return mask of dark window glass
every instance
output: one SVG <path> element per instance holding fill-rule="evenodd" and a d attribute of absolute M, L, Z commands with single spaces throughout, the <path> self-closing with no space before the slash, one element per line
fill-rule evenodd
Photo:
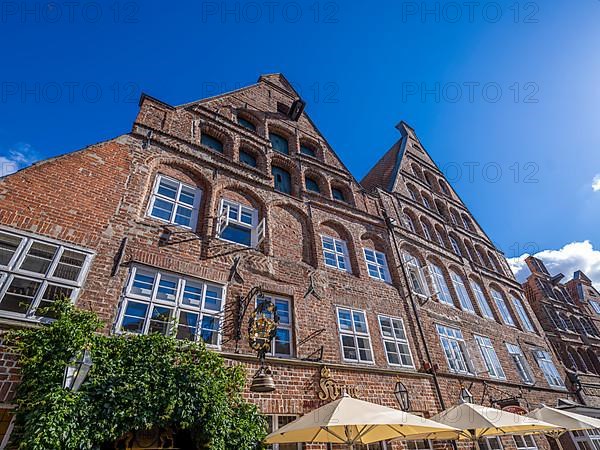
<path fill-rule="evenodd" d="M 332 188 L 332 195 L 334 199 L 341 201 L 345 201 L 345 198 L 343 193 L 340 189 L 334 188 Z"/>
<path fill-rule="evenodd" d="M 307 190 L 315 192 L 320 193 L 320 189 L 318 183 L 313 179 L 306 177 L 305 180 L 305 182 Z"/>
<path fill-rule="evenodd" d="M 240 125 L 250 130 L 255 131 L 256 131 L 256 126 L 251 122 L 247 120 L 242 117 L 238 117 L 237 120 L 239 125 Z"/>
<path fill-rule="evenodd" d="M 239 158 L 240 162 L 241 162 L 252 167 L 257 167 L 257 161 L 255 157 L 251 154 L 245 151 L 241 150 L 240 150 L 239 154 Z"/>
<path fill-rule="evenodd" d="M 221 153 L 223 153 L 223 143 L 219 140 L 218 139 L 204 133 L 202 133 L 201 138 L 201 144 L 212 149 Z"/>
<path fill-rule="evenodd" d="M 272 174 L 274 178 L 274 186 L 276 190 L 284 193 L 291 194 L 291 178 L 289 173 L 283 169 L 275 166 L 272 166 Z"/>
<path fill-rule="evenodd" d="M 278 152 L 285 154 L 289 154 L 288 142 L 287 139 L 279 135 L 274 133 L 270 133 L 269 136 L 273 149 Z"/>
<path fill-rule="evenodd" d="M 251 228 L 242 227 L 235 224 L 230 223 L 221 234 L 221 238 L 229 241 L 238 243 L 247 246 L 251 246 L 252 230 Z"/>
<path fill-rule="evenodd" d="M 316 153 L 314 149 L 306 145 L 302 144 L 301 144 L 300 148 L 300 152 L 303 154 L 314 157 L 316 157 Z"/>

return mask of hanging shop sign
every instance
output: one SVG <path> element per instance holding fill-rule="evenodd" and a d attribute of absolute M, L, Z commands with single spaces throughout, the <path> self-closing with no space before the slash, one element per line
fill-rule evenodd
<path fill-rule="evenodd" d="M 519 415 L 525 415 L 529 412 L 526 409 L 518 405 L 507 405 L 502 408 L 502 410 L 508 412 Z"/>
<path fill-rule="evenodd" d="M 337 400 L 344 392 L 353 397 L 357 397 L 359 394 L 359 390 L 357 386 L 353 385 L 344 384 L 334 380 L 331 374 L 330 370 L 327 366 L 323 366 L 320 372 L 319 389 L 318 396 L 320 400 Z"/>

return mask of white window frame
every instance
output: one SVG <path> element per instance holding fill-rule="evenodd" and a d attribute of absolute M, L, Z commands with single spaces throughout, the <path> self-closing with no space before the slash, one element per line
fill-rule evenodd
<path fill-rule="evenodd" d="M 378 321 L 383 342 L 384 350 L 388 364 L 395 367 L 414 368 L 414 360 L 412 354 L 412 352 L 404 324 L 403 318 L 384 315 L 378 315 Z M 386 343 L 390 343 L 394 345 L 400 363 L 392 363 L 390 360 L 386 345 Z M 393 337 L 387 336 L 384 334 L 382 320 L 386 320 L 386 319 L 390 321 Z M 396 335 L 394 326 L 396 322 L 398 324 L 404 337 L 400 337 Z M 407 355 L 410 360 L 410 364 L 403 364 L 400 355 Z M 409 353 L 401 352 L 401 345 L 405 345 Z"/>
<path fill-rule="evenodd" d="M 11 235 L 21 240 L 7 265 L 0 266 L 0 305 L 12 282 L 15 278 L 33 281 L 40 284 L 25 314 L 0 309 L 0 316 L 41 321 L 47 321 L 52 320 L 35 314 L 49 285 L 51 285 L 72 290 L 70 297 L 72 303 L 76 301 L 88 273 L 94 255 L 93 251 L 52 239 L 28 233 L 18 232 L 14 230 L 0 227 L 0 233 Z M 53 256 L 45 273 L 39 273 L 20 268 L 27 257 L 29 251 L 34 243 L 38 243 L 55 247 Z M 55 272 L 65 251 L 72 251 L 81 254 L 84 260 L 76 280 L 69 280 L 55 276 Z"/>
<path fill-rule="evenodd" d="M 541 349 L 537 349 L 533 351 L 534 357 L 546 379 L 548 383 L 551 387 L 560 388 L 565 388 L 564 382 L 561 378 L 559 373 L 549 352 L 545 350 Z"/>
<path fill-rule="evenodd" d="M 342 360 L 348 362 L 367 364 L 371 365 L 375 364 L 373 351 L 366 311 L 340 306 L 336 307 L 336 318 L 340 339 L 340 345 Z M 348 336 L 353 338 L 356 351 L 357 359 L 352 359 L 346 358 L 344 351 L 343 336 Z M 370 360 L 365 360 L 361 359 L 357 338 L 367 339 L 369 346 L 369 350 L 371 358 Z M 342 329 L 340 321 L 339 312 L 343 310 L 351 313 L 350 314 L 351 318 L 352 330 Z M 356 331 L 354 316 L 354 313 L 362 314 L 367 331 L 363 332 Z"/>
<path fill-rule="evenodd" d="M 481 450 L 503 450 L 503 446 L 501 440 L 498 436 L 491 436 L 487 437 L 483 437 L 479 439 L 479 443 L 480 447 Z M 497 443 L 498 447 L 492 447 L 490 444 L 491 441 L 495 441 Z"/>
<path fill-rule="evenodd" d="M 404 227 L 414 233 L 416 233 L 416 227 L 413 220 L 411 216 L 405 213 L 402 216 L 402 222 Z"/>
<path fill-rule="evenodd" d="M 378 279 L 389 283 L 391 282 L 391 278 L 387 262 L 386 255 L 382 252 L 377 251 L 373 249 L 364 247 L 363 249 L 363 253 L 368 273 L 371 278 Z M 371 273 L 371 268 L 379 274 L 376 276 Z M 374 261 L 370 261 L 368 257 L 369 252 Z M 379 262 L 382 258 L 383 263 Z"/>
<path fill-rule="evenodd" d="M 535 379 L 532 372 L 528 362 L 524 354 L 521 349 L 518 345 L 512 344 L 507 342 L 506 345 L 508 353 L 512 357 L 514 364 L 516 367 L 522 382 L 526 384 L 530 385 L 535 383 Z"/>
<path fill-rule="evenodd" d="M 271 427 L 271 432 L 275 432 L 279 429 L 279 425 L 278 418 L 283 417 L 294 418 L 295 421 L 299 416 L 296 414 L 270 414 L 266 413 L 265 415 L 267 416 L 270 422 Z M 271 450 L 280 450 L 280 444 L 270 444 L 265 447 Z M 296 446 L 297 450 L 304 450 L 304 443 L 297 443 Z M 288 445 L 290 444 L 285 444 Z"/>
<path fill-rule="evenodd" d="M 454 237 L 450 236 L 449 237 L 450 243 L 454 253 L 458 256 L 462 257 L 462 253 L 459 245 L 458 242 Z"/>
<path fill-rule="evenodd" d="M 122 295 L 119 314 L 114 329 L 117 334 L 138 334 L 138 333 L 121 329 L 129 302 L 142 303 L 147 305 L 146 313 L 143 319 L 143 328 L 140 334 L 144 335 L 148 334 L 153 311 L 157 306 L 171 309 L 167 333 L 177 334 L 179 323 L 173 323 L 174 319 L 178 319 L 181 312 L 188 312 L 198 315 L 195 340 L 200 340 L 202 332 L 202 320 L 206 315 L 219 320 L 219 326 L 217 332 L 217 344 L 205 343 L 209 347 L 220 349 L 226 297 L 226 286 L 209 281 L 180 275 L 156 268 L 142 265 L 133 265 L 130 271 L 129 277 Z M 142 272 L 155 275 L 149 296 L 141 295 L 131 292 L 137 272 Z M 197 306 L 184 304 L 183 299 L 186 283 L 202 284 L 201 304 Z M 157 294 L 162 276 L 176 279 L 175 298 L 171 301 L 158 298 Z M 216 311 L 205 307 L 207 296 L 207 290 L 210 286 L 221 290 L 220 311 Z"/>
<path fill-rule="evenodd" d="M 425 236 L 428 241 L 433 242 L 433 241 L 429 225 L 426 223 L 422 221 L 421 222 L 421 226 L 423 230 L 423 232 Z"/>
<path fill-rule="evenodd" d="M 225 198 L 221 198 L 219 206 L 219 210 L 216 233 L 217 238 L 223 241 L 247 247 L 257 248 L 264 240 L 266 232 L 266 219 L 258 220 L 258 211 L 253 208 Z M 231 240 L 225 239 L 222 235 L 226 228 L 232 224 L 238 227 L 249 230 L 251 235 L 250 246 Z M 251 215 L 251 223 L 249 224 L 241 220 L 244 213 Z M 233 210 L 235 217 L 230 217 Z"/>
<path fill-rule="evenodd" d="M 521 299 L 511 294 L 511 299 L 516 312 L 523 326 L 526 331 L 534 332 L 536 331 L 530 318 L 526 311 Z"/>
<path fill-rule="evenodd" d="M 516 328 L 516 324 L 509 309 L 505 299 L 503 295 L 498 291 L 492 288 L 491 294 L 497 307 L 504 324 Z"/>
<path fill-rule="evenodd" d="M 476 335 L 474 336 L 485 364 L 488 371 L 488 375 L 492 378 L 501 380 L 505 380 L 506 376 L 490 338 L 484 336 Z"/>
<path fill-rule="evenodd" d="M 283 302 L 287 303 L 290 319 L 289 323 L 283 323 L 281 319 L 277 329 L 284 329 L 289 332 L 290 340 L 290 354 L 275 352 L 277 336 L 273 338 L 271 345 L 272 350 L 268 355 L 285 358 L 290 358 L 295 355 L 294 330 L 294 316 L 292 306 L 292 300 L 289 298 L 271 294 L 267 294 L 263 297 L 270 300 L 273 304 L 277 305 L 277 302 Z M 256 305 L 258 305 L 258 296 L 256 300 Z"/>
<path fill-rule="evenodd" d="M 450 271 L 450 275 L 455 292 L 456 291 L 461 309 L 471 314 L 475 314 L 475 310 L 472 302 L 465 285 L 462 277 L 454 271 Z"/>
<path fill-rule="evenodd" d="M 193 230 L 196 228 L 199 214 L 199 207 L 202 195 L 202 191 L 199 187 L 186 184 L 176 179 L 160 174 L 158 174 L 155 179 L 153 188 L 146 215 L 152 218 L 169 224 L 187 229 Z M 173 204 L 173 209 L 169 220 L 156 216 L 152 215 L 152 213 L 156 199 L 160 199 L 166 202 Z M 162 179 L 168 180 L 169 182 L 177 184 L 176 200 L 159 194 L 158 190 Z M 177 209 L 181 206 L 186 209 L 192 209 L 190 224 L 189 226 L 176 223 L 175 220 L 177 213 Z M 186 203 L 180 202 L 179 198 L 184 187 L 194 192 L 194 201 L 192 206 Z"/>
<path fill-rule="evenodd" d="M 538 448 L 534 438 L 533 435 L 513 435 L 513 439 L 517 450 L 537 450 Z M 527 440 L 531 440 L 532 445 L 528 445 Z M 520 445 L 517 441 L 521 441 L 525 445 Z"/>
<path fill-rule="evenodd" d="M 591 429 L 589 430 L 574 430 L 569 432 L 572 439 L 575 443 L 578 450 L 600 450 L 600 430 L 596 429 Z M 585 443 L 588 445 L 581 445 Z"/>
<path fill-rule="evenodd" d="M 426 275 L 426 268 L 422 267 L 416 257 L 405 252 L 403 252 L 404 265 L 408 273 L 411 291 L 416 295 L 425 298 L 429 298 L 431 295 Z"/>
<path fill-rule="evenodd" d="M 492 310 L 480 284 L 472 280 L 470 280 L 471 287 L 475 295 L 476 300 L 479 306 L 481 312 L 484 317 L 488 319 L 495 320 Z"/>
<path fill-rule="evenodd" d="M 589 300 L 589 302 L 596 315 L 600 315 L 600 303 L 596 301 L 592 300 Z"/>
<path fill-rule="evenodd" d="M 450 372 L 465 374 L 474 374 L 473 367 L 469 355 L 465 340 L 461 330 L 443 325 L 437 324 L 436 327 L 440 341 L 448 366 Z M 453 360 L 458 368 L 454 368 L 451 362 Z M 462 370 L 459 366 L 465 367 Z"/>
<path fill-rule="evenodd" d="M 325 235 L 321 235 L 322 251 L 324 264 L 329 267 L 342 271 L 350 273 L 351 271 L 349 254 L 346 241 Z M 336 265 L 329 264 L 326 257 L 326 253 L 332 254 L 336 262 Z M 326 241 L 328 241 L 334 249 L 329 249 L 325 248 Z M 342 251 L 337 250 L 338 244 L 341 247 Z M 344 268 L 340 263 L 340 260 L 343 261 Z"/>
<path fill-rule="evenodd" d="M 443 269 L 434 263 L 430 263 L 428 267 L 430 272 L 431 277 L 437 290 L 437 297 L 440 302 L 451 306 L 455 307 L 454 300 L 450 292 L 445 279 Z"/>

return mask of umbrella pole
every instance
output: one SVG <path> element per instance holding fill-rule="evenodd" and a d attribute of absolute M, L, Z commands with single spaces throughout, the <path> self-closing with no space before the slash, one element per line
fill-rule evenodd
<path fill-rule="evenodd" d="M 560 435 L 556 436 L 555 435 L 554 439 L 559 449 L 559 450 L 563 450 L 563 447 L 561 442 L 560 441 Z"/>

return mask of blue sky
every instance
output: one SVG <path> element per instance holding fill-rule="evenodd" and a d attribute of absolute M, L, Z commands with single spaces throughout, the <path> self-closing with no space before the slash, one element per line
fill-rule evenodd
<path fill-rule="evenodd" d="M 0 33 L 3 59 L 0 92 L 0 164 L 23 166 L 38 159 L 66 152 L 130 131 L 142 90 L 171 104 L 180 104 L 254 82 L 261 73 L 282 72 L 293 82 L 309 105 L 306 109 L 358 180 L 399 136 L 393 125 L 403 119 L 412 125 L 427 148 L 494 242 L 510 257 L 547 250 L 562 250 L 566 244 L 590 242 L 590 246 L 600 247 L 600 189 L 593 191 L 594 177 L 600 173 L 600 133 L 598 106 L 600 102 L 600 1 L 482 2 L 470 9 L 467 2 L 401 2 L 318 1 L 302 2 L 288 1 L 114 2 L 4 2 L 0 14 Z M 581 264 L 600 275 L 600 254 L 592 248 Z"/>

